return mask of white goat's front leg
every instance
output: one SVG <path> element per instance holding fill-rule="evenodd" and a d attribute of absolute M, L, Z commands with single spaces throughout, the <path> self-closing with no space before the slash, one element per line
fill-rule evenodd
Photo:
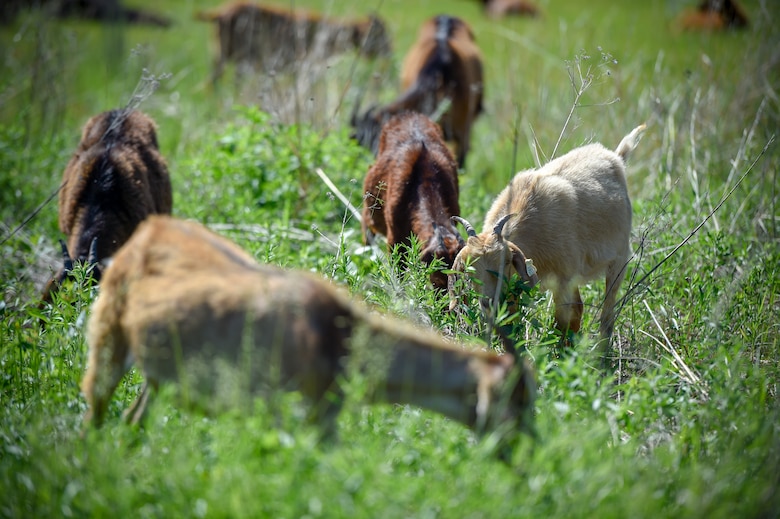
<path fill-rule="evenodd" d="M 555 305 L 555 316 L 556 328 L 565 336 L 570 331 L 576 333 L 580 331 L 584 307 L 578 287 L 574 286 L 573 288 L 558 286 L 553 290 L 553 301 Z"/>
<path fill-rule="evenodd" d="M 606 340 L 607 345 L 614 331 L 615 315 L 615 306 L 617 293 L 625 276 L 627 264 L 627 260 L 621 260 L 614 262 L 608 267 L 605 280 L 605 298 L 603 304 L 600 321 L 600 330 L 601 338 Z"/>

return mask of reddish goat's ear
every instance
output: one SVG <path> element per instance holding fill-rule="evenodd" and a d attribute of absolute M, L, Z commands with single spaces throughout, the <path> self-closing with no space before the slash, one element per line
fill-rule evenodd
<path fill-rule="evenodd" d="M 528 261 L 521 249 L 509 241 L 509 246 L 512 256 L 512 263 L 518 274 L 529 286 L 531 288 L 539 283 L 539 278 L 535 268 L 532 263 Z"/>

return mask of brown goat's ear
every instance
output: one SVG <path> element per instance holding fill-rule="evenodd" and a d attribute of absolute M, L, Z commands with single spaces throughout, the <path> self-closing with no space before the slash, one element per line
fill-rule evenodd
<path fill-rule="evenodd" d="M 508 242 L 512 257 L 512 263 L 519 276 L 532 288 L 539 283 L 539 278 L 536 269 L 531 261 L 527 259 L 521 249 L 511 242 Z"/>

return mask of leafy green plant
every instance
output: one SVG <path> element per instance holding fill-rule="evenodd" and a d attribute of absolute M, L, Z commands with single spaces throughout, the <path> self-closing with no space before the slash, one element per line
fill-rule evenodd
<path fill-rule="evenodd" d="M 206 0 L 160 1 L 153 7 L 170 12 L 177 24 L 169 30 L 52 20 L 33 9 L 0 30 L 0 450 L 0 517 L 332 516 L 431 517 L 772 517 L 779 508 L 780 420 L 778 413 L 780 280 L 777 223 L 777 127 L 778 13 L 768 2 L 743 1 L 755 27 L 744 32 L 702 34 L 667 31 L 678 7 L 653 0 L 628 6 L 609 1 L 544 3 L 542 18 L 489 20 L 470 2 L 385 2 L 379 10 L 394 38 L 395 55 L 389 63 L 344 60 L 324 65 L 320 81 L 337 85 L 339 109 L 331 109 L 333 98 L 289 99 L 318 113 L 283 125 L 262 92 L 213 91 L 208 85 L 210 27 L 192 19 L 192 11 L 213 8 Z M 157 120 L 161 149 L 171 167 L 175 216 L 199 220 L 241 245 L 259 261 L 317 272 L 375 311 L 392 313 L 483 348 L 501 347 L 473 295 L 466 287 L 457 312 L 447 312 L 448 297 L 429 286 L 430 269 L 419 262 L 419 243 L 391 250 L 363 245 L 358 218 L 317 172 L 319 167 L 354 207 L 362 205 L 362 180 L 373 158 L 349 139 L 348 119 L 357 97 L 387 101 L 399 94 L 394 75 L 422 20 L 444 9 L 469 21 L 484 55 L 486 84 L 485 112 L 476 122 L 469 159 L 459 179 L 463 216 L 478 222 L 516 169 L 534 168 L 538 149 L 557 155 L 593 139 L 613 148 L 626 131 L 645 121 L 649 128 L 626 169 L 634 210 L 634 247 L 612 344 L 615 372 L 603 375 L 595 355 L 596 318 L 604 287 L 598 282 L 581 287 L 586 306 L 582 334 L 564 348 L 552 326 L 552 307 L 543 287 L 528 291 L 511 278 L 508 287 L 521 298 L 519 315 L 509 315 L 505 304 L 494 309 L 496 323 L 507 327 L 537 373 L 536 439 L 521 438 L 507 463 L 495 459 L 495 436 L 479 437 L 445 418 L 410 407 L 365 404 L 371 379 L 356 372 L 340 381 L 347 396 L 335 441 L 323 442 L 305 419 L 305 404 L 297 393 L 282 393 L 213 416 L 184 408 L 170 387 L 159 392 L 143 428 L 126 427 L 119 417 L 137 395 L 143 379 L 134 369 L 120 382 L 103 429 L 81 431 L 85 402 L 78 388 L 87 362 L 85 326 L 96 291 L 80 266 L 48 307 L 39 308 L 40 288 L 56 267 L 57 211 L 53 195 L 87 117 L 128 103 L 144 67 L 165 80 L 139 107 Z M 295 4 L 350 17 L 371 7 L 356 1 L 301 0 Z"/>

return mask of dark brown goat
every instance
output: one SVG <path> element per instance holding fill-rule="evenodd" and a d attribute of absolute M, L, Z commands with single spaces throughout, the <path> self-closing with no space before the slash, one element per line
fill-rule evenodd
<path fill-rule="evenodd" d="M 449 102 L 450 106 L 442 112 L 439 122 L 446 140 L 456 142 L 458 167 L 463 167 L 470 145 L 470 132 L 475 119 L 483 111 L 483 69 L 480 51 L 476 44 L 472 30 L 464 21 L 455 17 L 440 15 L 425 22 L 420 31 L 418 39 L 407 54 L 402 67 L 401 84 L 403 92 L 397 100 L 381 108 L 373 107 L 358 119 L 359 105 L 355 107 L 351 123 L 356 130 L 355 136 L 359 143 L 377 153 L 379 136 L 383 125 L 392 115 L 405 111 L 415 111 L 431 116 L 443 109 L 442 103 Z"/>
<path fill-rule="evenodd" d="M 441 129 L 423 114 L 407 112 L 391 118 L 383 127 L 377 160 L 369 170 L 364 183 L 365 196 L 362 220 L 363 236 L 367 237 L 368 230 L 386 235 L 389 249 L 400 243 L 408 244 L 412 233 L 422 242 L 421 260 L 428 265 L 435 258 L 441 258 L 449 269 L 464 243 L 450 218 L 460 214 L 457 166 L 443 139 Z M 439 288 L 447 287 L 447 277 L 437 270 L 431 276 L 432 283 Z"/>
<path fill-rule="evenodd" d="M 164 159 L 158 151 L 155 122 L 142 112 L 119 109 L 105 112 L 91 118 L 84 127 L 80 144 L 64 170 L 59 197 L 59 227 L 68 237 L 67 249 L 63 250 L 65 265 L 45 287 L 43 301 L 49 301 L 52 293 L 69 273 L 70 259 L 93 263 L 111 257 L 128 239 L 138 225 L 150 214 L 172 212 L 172 194 L 168 170 Z M 92 272 L 94 279 L 99 280 L 102 275 L 97 265 Z"/>
<path fill-rule="evenodd" d="M 171 25 L 171 20 L 166 17 L 147 11 L 123 6 L 121 1 L 117 0 L 59 0 L 51 2 L 57 5 L 57 15 L 62 18 L 69 17 L 78 17 L 104 21 L 154 25 L 161 27 L 167 27 Z"/>
<path fill-rule="evenodd" d="M 749 20 L 743 9 L 736 0 L 702 0 L 695 10 L 689 10 L 682 13 L 677 22 L 678 26 L 685 30 L 711 30 L 734 29 L 742 29 L 749 26 Z"/>
<path fill-rule="evenodd" d="M 171 25 L 171 20 L 164 16 L 145 10 L 125 7 L 120 0 L 1 0 L 0 5 L 0 25 L 11 23 L 20 10 L 28 8 L 41 8 L 44 13 L 61 18 L 79 18 L 114 23 L 124 23 L 154 25 L 160 27 L 167 27 Z"/>
<path fill-rule="evenodd" d="M 275 390 L 298 390 L 315 404 L 311 414 L 327 431 L 333 428 L 341 402 L 338 380 L 352 369 L 367 373 L 374 400 L 416 405 L 436 411 L 484 432 L 502 425 L 515 430 L 531 430 L 535 383 L 531 368 L 515 355 L 495 355 L 466 344 L 448 344 L 439 336 L 396 318 L 375 316 L 349 296 L 313 274 L 257 264 L 251 256 L 231 242 L 199 224 L 163 216 L 151 216 L 116 255 L 106 273 L 98 297 L 92 308 L 87 333 L 90 352 L 82 387 L 89 406 L 84 424 L 101 425 L 113 392 L 133 361 L 139 366 L 146 380 L 142 392 L 124 416 L 134 423 L 142 419 L 153 389 L 163 382 L 177 382 L 183 397 L 196 406 L 212 411 L 241 401 L 233 390 L 262 395 Z"/>
<path fill-rule="evenodd" d="M 320 14 L 301 10 L 296 10 L 247 2 L 233 2 L 223 6 L 216 11 L 197 13 L 197 19 L 217 23 L 219 50 L 214 66 L 212 81 L 217 82 L 222 75 L 227 62 L 234 62 L 238 65 L 236 71 L 239 76 L 246 70 L 258 68 L 264 72 L 283 71 L 305 59 L 323 60 L 352 49 L 360 49 L 368 57 L 387 56 L 391 55 L 391 46 L 385 26 L 381 19 L 374 16 L 353 20 L 342 20 L 324 17 Z"/>

